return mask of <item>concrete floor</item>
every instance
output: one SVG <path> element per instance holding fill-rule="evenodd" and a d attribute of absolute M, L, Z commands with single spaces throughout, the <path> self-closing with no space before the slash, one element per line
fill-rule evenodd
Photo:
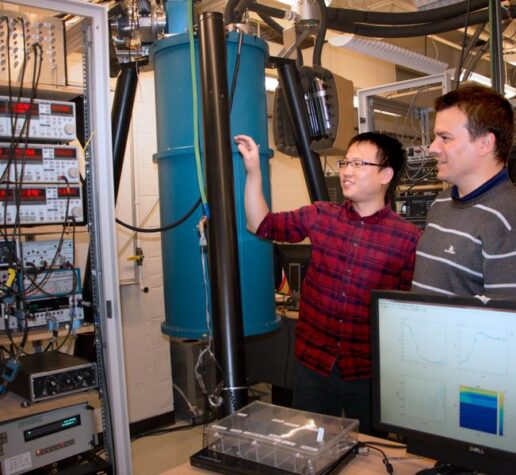
<path fill-rule="evenodd" d="M 133 466 L 133 475 L 158 475 L 172 468 L 189 461 L 189 456 L 202 448 L 203 435 L 203 427 L 199 426 L 194 428 L 161 435 L 145 437 L 134 441 L 131 445 Z M 176 425 L 181 425 L 186 422 L 181 421 Z"/>

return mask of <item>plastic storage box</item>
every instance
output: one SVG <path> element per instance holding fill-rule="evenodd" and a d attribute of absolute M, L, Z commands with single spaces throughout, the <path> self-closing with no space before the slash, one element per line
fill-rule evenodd
<path fill-rule="evenodd" d="M 358 420 L 321 415 L 255 401 L 237 412 L 209 425 L 206 430 L 207 445 L 210 450 L 274 467 L 298 474 L 314 475 L 320 472 L 353 449 L 358 441 Z"/>

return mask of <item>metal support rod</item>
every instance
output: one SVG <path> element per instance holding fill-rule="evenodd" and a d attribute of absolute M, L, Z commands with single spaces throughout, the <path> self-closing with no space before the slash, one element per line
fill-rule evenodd
<path fill-rule="evenodd" d="M 136 91 L 138 82 L 137 67 L 137 63 L 131 62 L 122 64 L 121 69 L 121 73 L 118 77 L 115 92 L 111 113 L 113 152 L 114 191 L 116 203 L 123 166 L 124 158 Z"/>
<path fill-rule="evenodd" d="M 319 155 L 310 149 L 311 140 L 304 98 L 304 94 L 299 74 L 294 61 L 289 59 L 275 57 L 270 60 L 276 66 L 278 73 L 279 81 L 292 127 L 298 152 L 300 156 L 301 164 L 311 201 L 329 201 L 329 197 L 326 184 L 324 178 L 324 174 Z"/>
<path fill-rule="evenodd" d="M 489 0 L 489 18 L 490 40 L 491 78 L 493 90 L 494 89 L 502 95 L 504 94 L 504 68 L 502 48 L 502 38 L 501 19 L 502 15 L 501 8 L 501 2 L 498 0 Z"/>
<path fill-rule="evenodd" d="M 210 206 L 211 217 L 208 224 L 208 241 L 209 271 L 211 283 L 211 301 L 215 354 L 221 369 L 224 384 L 222 412 L 221 416 L 233 413 L 248 403 L 244 349 L 244 339 L 239 271 L 237 233 L 233 179 L 232 153 L 230 138 L 228 90 L 226 67 L 226 46 L 223 15 L 217 12 L 205 12 L 199 18 L 199 42 L 204 141 L 204 151 L 208 202 Z"/>

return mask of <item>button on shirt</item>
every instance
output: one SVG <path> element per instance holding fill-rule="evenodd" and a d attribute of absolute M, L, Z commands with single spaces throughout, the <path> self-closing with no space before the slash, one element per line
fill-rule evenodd
<path fill-rule="evenodd" d="M 311 259 L 302 287 L 298 322 L 296 326 L 295 355 L 299 362 L 313 370 L 329 376 L 334 362 L 338 362 L 341 379 L 352 380 L 371 376 L 370 319 L 369 315 L 370 289 L 410 289 L 415 257 L 415 250 L 421 231 L 397 215 L 387 206 L 370 216 L 362 218 L 354 209 L 350 201 L 345 201 L 342 205 L 326 202 L 317 202 L 290 212 L 268 213 L 257 230 L 257 236 L 271 240 L 294 243 L 309 237 L 312 246 Z"/>

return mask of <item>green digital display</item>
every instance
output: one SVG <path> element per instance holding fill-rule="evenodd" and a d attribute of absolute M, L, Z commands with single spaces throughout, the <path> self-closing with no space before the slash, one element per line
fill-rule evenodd
<path fill-rule="evenodd" d="M 80 415 L 75 415 L 67 418 L 56 421 L 37 427 L 25 430 L 24 433 L 24 440 L 27 442 L 43 437 L 47 435 L 52 434 L 72 428 L 76 427 L 81 425 L 81 420 Z"/>

